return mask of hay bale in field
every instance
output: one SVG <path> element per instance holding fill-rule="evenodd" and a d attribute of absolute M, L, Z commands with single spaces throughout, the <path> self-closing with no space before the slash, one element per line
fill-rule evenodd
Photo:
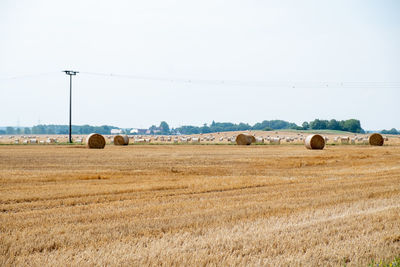
<path fill-rule="evenodd" d="M 270 141 L 269 139 L 270 144 L 280 144 L 280 140 L 282 140 L 280 138 L 276 138 L 272 137 L 271 139 L 270 137 Z"/>
<path fill-rule="evenodd" d="M 340 137 L 341 144 L 348 144 L 350 140 L 351 139 L 347 136 L 342 136 L 344 137 Z"/>
<path fill-rule="evenodd" d="M 105 147 L 106 143 L 105 139 L 101 134 L 93 133 L 86 137 L 86 146 L 91 149 L 102 149 Z"/>
<path fill-rule="evenodd" d="M 38 140 L 36 139 L 31 139 L 30 138 L 29 143 L 33 144 L 37 144 L 38 142 Z"/>
<path fill-rule="evenodd" d="M 254 136 L 247 134 L 240 134 L 236 137 L 235 141 L 236 139 L 236 144 L 239 145 L 249 145 L 254 142 L 256 141 Z"/>
<path fill-rule="evenodd" d="M 371 135 L 370 135 L 368 139 L 369 140 L 369 144 L 373 146 L 382 146 L 384 143 L 384 139 L 381 134 L 375 133 Z"/>
<path fill-rule="evenodd" d="M 323 149 L 325 146 L 325 140 L 322 136 L 317 134 L 315 134 L 307 136 L 305 140 L 305 144 L 306 148 L 311 149 Z"/>
<path fill-rule="evenodd" d="M 196 137 L 193 137 L 192 139 L 192 143 L 200 143 L 200 139 Z"/>
<path fill-rule="evenodd" d="M 116 135 L 113 140 L 114 145 L 123 146 L 128 145 L 129 143 L 129 139 L 127 135 L 121 136 L 123 135 Z"/>
<path fill-rule="evenodd" d="M 254 138 L 256 139 L 256 143 L 264 143 L 264 139 L 265 138 L 259 137 Z"/>

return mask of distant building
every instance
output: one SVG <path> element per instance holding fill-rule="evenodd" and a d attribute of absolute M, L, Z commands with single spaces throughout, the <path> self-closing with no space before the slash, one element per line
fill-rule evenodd
<path fill-rule="evenodd" d="M 111 134 L 121 134 L 122 132 L 122 130 L 120 129 L 111 129 Z"/>

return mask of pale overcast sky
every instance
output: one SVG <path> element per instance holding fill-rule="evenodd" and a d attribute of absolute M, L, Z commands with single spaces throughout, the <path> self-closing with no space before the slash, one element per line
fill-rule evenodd
<path fill-rule="evenodd" d="M 73 80 L 73 124 L 112 125 L 123 127 L 148 127 L 164 120 L 174 127 L 185 125 L 201 125 L 212 121 L 253 123 L 264 120 L 281 119 L 298 123 L 315 119 L 360 119 L 364 129 L 400 128 L 400 0 L 348 0 L 278 1 L 256 0 L 239 1 L 199 0 L 116 1 L 0 0 L 0 126 L 14 125 L 31 126 L 37 124 L 68 124 L 69 79 L 61 71 L 67 69 L 81 71 Z M 124 74 L 132 77 L 91 75 L 87 73 Z M 137 79 L 133 77 L 147 77 L 150 79 Z"/>

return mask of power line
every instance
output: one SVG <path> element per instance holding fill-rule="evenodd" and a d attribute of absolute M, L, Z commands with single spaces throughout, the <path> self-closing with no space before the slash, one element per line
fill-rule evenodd
<path fill-rule="evenodd" d="M 277 88 L 324 89 L 338 89 L 342 88 L 357 89 L 383 89 L 400 88 L 400 82 L 392 81 L 334 81 L 248 81 L 240 80 L 206 79 L 195 79 L 171 78 L 152 76 L 128 74 L 110 73 L 88 72 L 80 72 L 80 74 L 113 78 L 128 79 L 159 82 L 203 85 L 210 85 L 231 86 L 246 87 Z M 58 72 L 49 72 L 45 73 L 40 73 L 16 76 L 4 78 L 0 78 L 0 81 L 9 80 L 14 80 L 32 78 L 51 75 L 60 73 Z"/>
<path fill-rule="evenodd" d="M 294 81 L 250 81 L 228 80 L 216 80 L 194 79 L 170 78 L 150 76 L 133 75 L 110 73 L 84 72 L 80 72 L 83 74 L 106 77 L 113 78 L 120 78 L 140 80 L 175 83 L 196 84 L 213 85 L 236 86 L 262 87 L 281 88 L 346 88 L 366 88 L 364 87 L 373 88 L 400 88 L 400 82 L 371 81 L 358 81 L 336 82 L 332 82 Z"/>

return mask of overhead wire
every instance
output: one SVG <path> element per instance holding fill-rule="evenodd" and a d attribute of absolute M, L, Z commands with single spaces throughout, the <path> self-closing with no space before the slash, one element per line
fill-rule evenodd
<path fill-rule="evenodd" d="M 105 73 L 84 71 L 80 71 L 79 74 L 98 76 L 113 78 L 129 79 L 160 82 L 189 84 L 208 85 L 236 86 L 249 87 L 278 88 L 307 88 L 311 89 L 334 88 L 350 88 L 359 89 L 368 88 L 373 89 L 400 88 L 400 82 L 392 81 L 254 81 L 234 80 L 198 79 L 176 78 L 170 78 L 153 76 L 113 73 Z M 32 78 L 61 73 L 59 72 L 47 72 L 45 73 L 41 73 L 22 75 L 3 78 L 0 78 L 0 81 Z"/>
<path fill-rule="evenodd" d="M 110 73 L 87 72 L 83 71 L 81 74 L 100 76 L 114 78 L 121 78 L 141 80 L 166 82 L 175 83 L 197 84 L 214 85 L 237 86 L 262 87 L 271 87 L 276 88 L 280 87 L 289 88 L 287 87 L 296 88 L 367 88 L 400 88 L 400 82 L 372 81 L 350 81 L 336 82 L 325 81 L 327 82 L 315 81 L 250 81 L 228 80 L 216 80 L 194 79 L 172 78 L 158 77 L 152 76 L 134 75 Z"/>

